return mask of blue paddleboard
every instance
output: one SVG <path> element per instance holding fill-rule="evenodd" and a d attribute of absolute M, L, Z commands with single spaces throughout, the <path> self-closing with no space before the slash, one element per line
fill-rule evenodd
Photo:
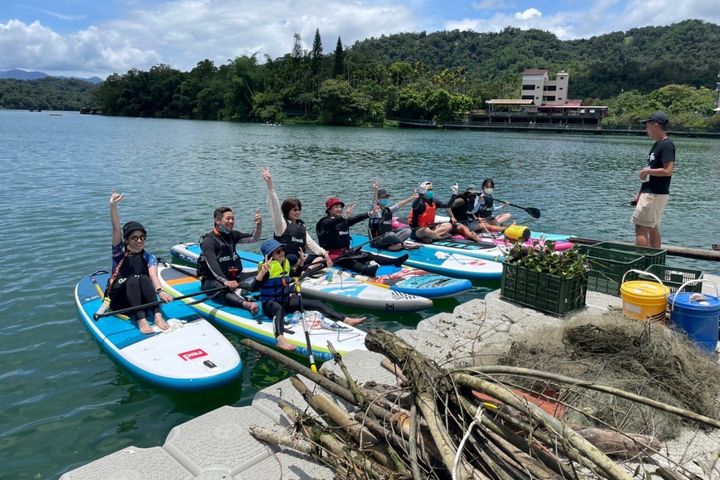
<path fill-rule="evenodd" d="M 107 273 L 94 274 L 95 286 L 90 275 L 83 276 L 75 288 L 75 299 L 81 320 L 94 339 L 108 355 L 137 377 L 164 388 L 179 390 L 198 390 L 212 388 L 229 382 L 241 373 L 242 364 L 236 348 L 214 327 L 188 307 L 178 302 L 163 305 L 162 310 L 172 328 L 163 331 L 156 327 L 154 334 L 142 334 L 132 320 L 118 316 L 103 316 L 96 321 L 93 317 L 102 304 L 101 296 L 109 277 Z"/>

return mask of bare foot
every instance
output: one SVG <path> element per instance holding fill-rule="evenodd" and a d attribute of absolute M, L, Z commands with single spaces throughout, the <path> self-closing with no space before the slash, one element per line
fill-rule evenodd
<path fill-rule="evenodd" d="M 162 315 L 158 313 L 155 317 L 154 322 L 156 326 L 162 330 L 166 330 L 170 328 L 170 326 L 165 320 L 162 316 Z"/>
<path fill-rule="evenodd" d="M 244 308 L 252 313 L 253 315 L 257 313 L 259 309 L 257 303 L 248 301 L 243 301 L 243 308 Z"/>
<path fill-rule="evenodd" d="M 363 317 L 346 317 L 343 319 L 343 323 L 352 326 L 358 325 L 366 320 L 366 316 L 361 316 Z"/>
<path fill-rule="evenodd" d="M 138 319 L 137 324 L 140 331 L 145 334 L 152 334 L 153 330 L 150 326 L 146 318 L 142 318 L 144 319 Z"/>
<path fill-rule="evenodd" d="M 296 350 L 295 349 L 296 347 L 288 342 L 284 337 L 285 336 L 281 335 L 277 337 L 277 344 L 278 348 L 288 351 Z"/>

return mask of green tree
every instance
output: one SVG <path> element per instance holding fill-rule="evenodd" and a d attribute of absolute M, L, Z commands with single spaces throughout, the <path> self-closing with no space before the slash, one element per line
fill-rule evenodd
<path fill-rule="evenodd" d="M 313 77 L 318 81 L 321 73 L 323 51 L 321 37 L 318 29 L 316 29 L 311 53 L 310 57 L 311 61 L 311 70 Z"/>
<path fill-rule="evenodd" d="M 345 69 L 344 60 L 344 51 L 340 36 L 338 38 L 334 54 L 334 77 L 343 77 Z"/>

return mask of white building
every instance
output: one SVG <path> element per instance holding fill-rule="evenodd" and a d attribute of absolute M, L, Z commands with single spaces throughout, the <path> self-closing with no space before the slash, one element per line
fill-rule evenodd
<path fill-rule="evenodd" d="M 555 80 L 550 80 L 548 76 L 548 71 L 544 69 L 527 69 L 522 74 L 521 98 L 525 100 L 532 100 L 536 106 L 544 105 L 548 106 L 559 105 L 565 105 L 567 101 L 569 76 L 567 72 L 561 71 L 557 74 Z"/>

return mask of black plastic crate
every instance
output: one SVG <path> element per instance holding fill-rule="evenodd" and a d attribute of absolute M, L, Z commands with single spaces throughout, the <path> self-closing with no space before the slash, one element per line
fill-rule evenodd
<path fill-rule="evenodd" d="M 596 248 L 607 250 L 616 250 L 629 253 L 632 253 L 643 257 L 643 261 L 641 265 L 641 269 L 645 270 L 651 265 L 664 265 L 666 260 L 666 250 L 647 247 L 642 247 L 634 245 L 614 242 L 601 242 L 593 245 L 589 248 L 589 252 Z"/>
<path fill-rule="evenodd" d="M 583 308 L 586 303 L 587 277 L 579 276 L 568 279 L 546 273 L 538 272 L 516 265 L 504 263 L 501 284 L 501 297 L 507 300 L 548 313 L 561 316 L 575 309 Z"/>
<path fill-rule="evenodd" d="M 671 293 L 675 292 L 687 281 L 700 279 L 704 276 L 702 271 L 664 265 L 652 265 L 645 270 L 655 275 L 662 281 L 664 285 L 670 288 Z M 687 291 L 700 293 L 702 290 L 702 284 L 698 283 L 693 285 L 689 285 L 682 291 Z"/>
<path fill-rule="evenodd" d="M 588 274 L 588 289 L 594 291 L 604 293 L 615 296 L 619 296 L 622 279 L 626 272 L 632 269 L 641 270 L 645 258 L 634 253 L 619 251 L 620 250 L 598 248 L 594 246 L 587 249 L 587 260 L 590 266 L 590 270 Z"/>

